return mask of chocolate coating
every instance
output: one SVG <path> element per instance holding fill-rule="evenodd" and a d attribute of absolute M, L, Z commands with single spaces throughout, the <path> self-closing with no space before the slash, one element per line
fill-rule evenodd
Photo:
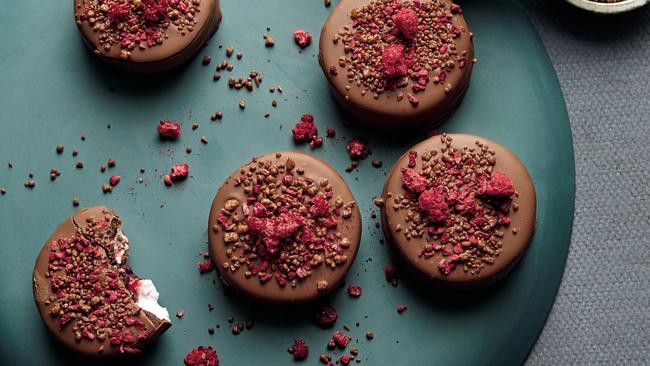
<path fill-rule="evenodd" d="M 84 340 L 76 342 L 71 323 L 60 329 L 58 319 L 49 315 L 50 306 L 45 303 L 54 294 L 47 276 L 51 246 L 51 242 L 62 238 L 69 238 L 77 234 L 79 229 L 84 229 L 88 224 L 86 219 L 103 219 L 107 217 L 118 219 L 116 214 L 104 206 L 98 206 L 91 208 L 83 208 L 64 221 L 46 241 L 37 258 L 33 273 L 33 292 L 36 305 L 43 321 L 50 332 L 58 341 L 74 351 L 88 357 L 97 358 L 110 358 L 125 355 L 120 352 L 119 346 L 113 346 L 107 336 L 103 342 Z M 159 318 L 152 313 L 142 309 L 136 318 L 143 323 L 148 336 L 130 347 L 139 349 L 150 343 L 167 330 L 172 325 L 169 321 Z M 107 255 L 107 249 L 98 245 L 103 255 Z M 103 352 L 97 352 L 100 346 L 104 348 Z"/>
<path fill-rule="evenodd" d="M 181 65 L 197 53 L 217 30 L 221 21 L 222 15 L 220 7 L 220 0 L 202 0 L 195 18 L 197 21 L 192 32 L 187 32 L 184 36 L 171 24 L 164 33 L 167 37 L 161 45 L 141 49 L 137 47 L 133 49 L 131 57 L 127 60 L 120 58 L 120 45 L 115 45 L 108 51 L 103 50 L 99 45 L 99 32 L 94 31 L 88 21 L 82 21 L 78 28 L 87 46 L 98 56 L 107 63 L 122 71 L 145 74 L 157 73 L 166 71 Z M 86 0 L 74 0 L 74 8 L 75 16 L 83 9 L 83 5 Z"/>
<path fill-rule="evenodd" d="M 455 289 L 476 289 L 492 284 L 506 275 L 517 263 L 528 247 L 534 231 L 536 216 L 536 195 L 532 180 L 522 162 L 508 149 L 494 142 L 479 136 L 463 134 L 449 134 L 453 139 L 452 145 L 461 148 L 466 146 L 470 148 L 475 147 L 475 141 L 480 141 L 496 152 L 495 172 L 505 172 L 510 178 L 518 195 L 515 200 L 519 206 L 517 211 L 511 210 L 510 214 L 511 222 L 502 238 L 503 250 L 493 264 L 485 265 L 477 275 L 464 272 L 461 265 L 446 276 L 439 270 L 437 264 L 443 257 L 439 252 L 429 259 L 418 256 L 418 249 L 427 242 L 425 237 L 407 240 L 404 235 L 395 230 L 396 225 L 405 223 L 406 214 L 404 210 L 395 211 L 391 206 L 391 197 L 406 193 L 402 183 L 400 168 L 408 165 L 408 151 L 416 151 L 420 157 L 425 151 L 440 150 L 444 145 L 438 136 L 431 137 L 408 150 L 394 165 L 385 183 L 382 195 L 385 203 L 381 210 L 384 235 L 398 257 L 416 277 L 436 287 Z M 421 169 L 422 160 L 418 157 L 415 171 Z M 516 236 L 511 232 L 514 227 L 518 230 Z"/>
<path fill-rule="evenodd" d="M 371 91 L 362 96 L 362 88 L 348 81 L 345 69 L 341 68 L 336 76 L 330 74 L 329 66 L 338 65 L 340 57 L 345 55 L 343 42 L 334 43 L 332 39 L 344 26 L 352 27 L 350 15 L 353 8 L 360 7 L 374 0 L 342 0 L 332 12 L 321 31 L 320 42 L 319 63 L 330 85 L 333 96 L 346 111 L 356 120 L 370 127 L 391 131 L 420 130 L 434 127 L 446 120 L 460 103 L 469 84 L 473 66 L 474 50 L 467 24 L 462 14 L 455 15 L 452 23 L 465 31 L 456 40 L 458 52 L 467 51 L 467 64 L 463 69 L 455 68 L 447 76 L 445 83 L 451 84 L 452 88 L 450 93 L 446 94 L 442 85 L 434 85 L 431 81 L 424 91 L 415 94 L 419 100 L 418 106 L 412 106 L 405 96 L 400 102 L 397 97 L 398 92 L 412 93 L 411 88 L 401 88 L 396 91 L 387 90 L 379 95 L 378 99 L 374 98 Z M 444 3 L 451 4 L 451 0 L 440 0 Z M 350 91 L 346 90 L 346 86 L 350 86 Z"/>
<path fill-rule="evenodd" d="M 224 229 L 217 232 L 209 230 L 209 251 L 224 284 L 232 288 L 246 296 L 259 301 L 281 305 L 289 305 L 303 303 L 322 297 L 339 287 L 356 256 L 361 238 L 361 221 L 358 205 L 354 204 L 351 218 L 340 221 L 336 230 L 349 239 L 350 245 L 346 253 L 348 260 L 343 264 L 338 266 L 333 270 L 322 264 L 312 269 L 312 275 L 300 280 L 294 288 L 288 285 L 281 287 L 274 279 L 262 284 L 255 276 L 246 277 L 242 268 L 234 272 L 224 268 L 221 264 L 229 260 L 226 254 L 227 247 L 224 241 Z M 258 161 L 270 161 L 276 164 L 285 163 L 289 157 L 295 161 L 295 170 L 303 167 L 305 177 L 318 181 L 324 178 L 328 179 L 333 188 L 334 196 L 340 195 L 345 202 L 354 201 L 352 193 L 343 179 L 331 166 L 316 157 L 296 151 L 283 151 L 278 159 L 275 152 L 257 158 Z M 257 162 L 251 161 L 235 171 L 223 184 L 218 191 L 212 204 L 208 224 L 210 228 L 218 222 L 217 217 L 227 200 L 234 198 L 245 203 L 247 195 L 240 189 L 236 189 L 235 180 L 241 173 L 239 171 Z M 324 291 L 317 291 L 317 283 L 323 280 L 327 281 L 329 287 Z M 241 204 L 235 211 L 238 215 L 243 216 Z"/>

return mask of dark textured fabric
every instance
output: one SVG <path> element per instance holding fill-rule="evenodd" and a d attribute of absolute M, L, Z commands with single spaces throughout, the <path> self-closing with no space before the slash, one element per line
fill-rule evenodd
<path fill-rule="evenodd" d="M 586 365 L 601 364 L 650 365 L 650 143 L 650 5 L 627 14 L 612 16 L 591 15 L 560 0 L 522 0 L 545 46 L 557 73 L 566 102 L 574 141 L 577 185 L 573 237 L 562 283 L 552 311 L 545 327 L 527 361 L 528 365 Z"/>

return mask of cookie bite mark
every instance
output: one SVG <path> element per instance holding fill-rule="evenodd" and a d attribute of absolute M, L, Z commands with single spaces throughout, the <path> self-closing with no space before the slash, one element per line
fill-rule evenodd
<path fill-rule="evenodd" d="M 382 225 L 385 236 L 402 262 L 419 278 L 435 286 L 454 289 L 472 289 L 490 285 L 506 275 L 515 265 L 527 249 L 533 235 L 536 215 L 536 198 L 534 185 L 525 167 L 515 155 L 503 146 L 479 136 L 460 134 L 443 134 L 429 139 L 413 147 L 397 161 L 386 181 L 382 195 Z"/>
<path fill-rule="evenodd" d="M 114 212 L 103 206 L 79 210 L 79 211 L 60 225 L 44 245 L 37 259 L 33 274 L 33 289 L 36 305 L 45 324 L 54 337 L 69 348 L 87 357 L 106 358 L 141 352 L 142 348 L 154 340 L 171 326 L 168 311 L 157 303 L 158 294 L 151 280 L 140 280 L 126 263 L 128 256 L 128 240 L 121 230 L 121 221 Z"/>
<path fill-rule="evenodd" d="M 227 179 L 217 193 L 210 212 L 209 225 L 212 229 L 209 234 L 210 253 L 224 283 L 245 295 L 261 301 L 285 305 L 307 302 L 324 296 L 338 287 L 356 256 L 361 236 L 361 225 L 360 214 L 353 196 L 346 183 L 334 169 L 321 160 L 307 154 L 291 151 L 266 154 L 254 159 L 240 168 Z"/>
<path fill-rule="evenodd" d="M 85 42 L 95 55 L 110 64 L 125 71 L 140 73 L 153 73 L 165 71 L 184 63 L 200 49 L 217 29 L 222 17 L 219 0 L 146 0 L 132 1 L 110 0 L 74 0 L 74 14 L 77 25 Z"/>
<path fill-rule="evenodd" d="M 475 62 L 472 37 L 459 6 L 448 0 L 399 1 L 389 0 L 343 0 L 336 7 L 321 31 L 319 61 L 334 96 L 343 108 L 357 120 L 371 127 L 390 131 L 421 130 L 434 127 L 447 118 L 460 103 L 469 83 L 472 69 Z"/>

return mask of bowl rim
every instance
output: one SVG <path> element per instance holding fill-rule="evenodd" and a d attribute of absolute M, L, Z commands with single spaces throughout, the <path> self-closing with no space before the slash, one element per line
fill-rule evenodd
<path fill-rule="evenodd" d="M 604 14 L 611 14 L 627 12 L 640 7 L 646 4 L 648 0 L 620 0 L 622 1 L 608 3 L 604 2 L 599 2 L 595 0 L 566 0 L 571 4 L 575 6 L 595 13 Z"/>

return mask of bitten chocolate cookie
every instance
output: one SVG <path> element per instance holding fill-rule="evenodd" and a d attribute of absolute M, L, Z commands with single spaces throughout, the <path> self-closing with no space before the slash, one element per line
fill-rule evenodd
<path fill-rule="evenodd" d="M 103 206 L 80 210 L 61 224 L 46 242 L 37 258 L 33 274 L 33 291 L 36 304 L 44 323 L 55 338 L 71 349 L 88 357 L 103 358 L 115 357 L 124 354 L 136 353 L 163 333 L 171 326 L 167 309 L 157 303 L 159 295 L 151 280 L 137 278 L 126 263 L 129 252 L 129 241 L 121 230 L 121 221 L 114 212 Z"/>
<path fill-rule="evenodd" d="M 74 13 L 77 24 L 85 42 L 93 52 L 106 62 L 125 71 L 140 73 L 153 73 L 165 71 L 180 65 L 199 51 L 217 29 L 222 17 L 219 0 L 74 0 Z"/>
<path fill-rule="evenodd" d="M 509 272 L 527 249 L 534 231 L 536 216 L 536 198 L 534 185 L 525 167 L 515 155 L 503 146 L 479 136 L 460 134 L 442 135 L 428 139 L 412 148 L 397 161 L 386 181 L 382 195 L 382 221 L 384 233 L 396 253 L 416 276 L 436 286 L 455 289 L 479 288 L 494 283 Z"/>
<path fill-rule="evenodd" d="M 436 126 L 446 119 L 459 104 L 469 84 L 474 58 L 472 39 L 460 7 L 449 0 L 400 1 L 396 0 L 342 0 L 330 15 L 321 32 L 319 60 L 324 73 L 330 84 L 333 95 L 344 109 L 358 121 L 375 128 L 396 131 L 427 129 Z"/>
<path fill-rule="evenodd" d="M 361 234 L 361 223 L 360 214 L 352 193 L 343 179 L 333 168 L 323 161 L 310 155 L 293 151 L 285 151 L 265 155 L 254 159 L 236 171 L 226 180 L 217 193 L 212 205 L 209 220 L 209 244 L 210 254 L 220 274 L 224 284 L 256 300 L 283 305 L 302 303 L 324 296 L 339 286 L 355 258 L 359 246 Z"/>

